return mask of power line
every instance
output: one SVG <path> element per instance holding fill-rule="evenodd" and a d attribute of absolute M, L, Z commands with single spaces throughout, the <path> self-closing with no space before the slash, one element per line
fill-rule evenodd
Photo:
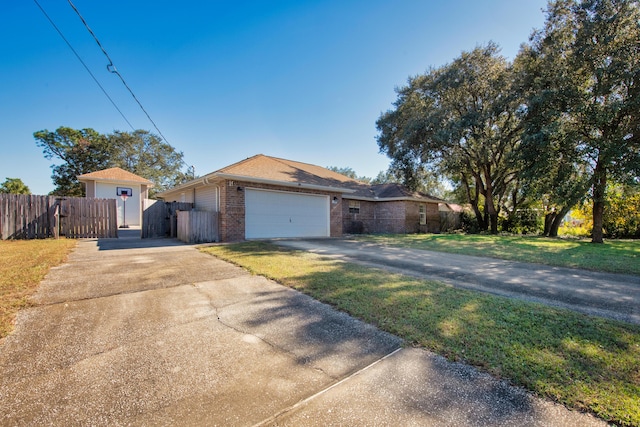
<path fill-rule="evenodd" d="M 168 142 L 167 138 L 164 136 L 134 93 L 115 66 L 112 60 L 103 46 L 95 34 L 91 29 L 86 21 L 71 0 L 68 0 L 68 2 L 80 19 L 88 31 L 94 39 L 108 60 L 107 70 L 112 73 L 117 75 L 147 117 L 161 137 L 167 142 Z"/>
<path fill-rule="evenodd" d="M 34 0 L 35 3 L 50 23 L 58 33 L 83 66 L 111 103 L 130 127 L 135 131 L 135 129 L 120 109 L 109 95 L 104 88 L 97 79 L 77 52 L 63 34 L 46 12 L 38 2 L 37 0 Z"/>

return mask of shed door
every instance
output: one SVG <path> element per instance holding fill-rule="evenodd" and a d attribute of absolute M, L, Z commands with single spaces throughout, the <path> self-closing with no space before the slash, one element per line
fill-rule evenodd
<path fill-rule="evenodd" d="M 259 238 L 298 237 L 328 237 L 330 232 L 329 211 L 329 196 L 250 189 L 246 188 L 245 193 L 245 235 L 246 239 Z"/>

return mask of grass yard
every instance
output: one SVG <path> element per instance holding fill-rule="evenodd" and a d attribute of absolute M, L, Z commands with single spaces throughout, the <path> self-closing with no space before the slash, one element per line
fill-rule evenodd
<path fill-rule="evenodd" d="M 410 235 L 364 235 L 354 236 L 356 240 L 370 241 L 387 245 L 467 255 L 483 256 L 516 261 L 531 262 L 557 266 L 581 268 L 589 270 L 640 275 L 640 240 L 608 240 L 603 244 L 593 244 L 588 240 L 564 239 L 524 236 L 444 234 L 412 234 Z"/>
<path fill-rule="evenodd" d="M 34 292 L 51 267 L 61 264 L 66 258 L 68 254 L 76 244 L 75 240 L 60 239 L 56 240 L 50 239 L 48 240 L 20 240 L 16 241 L 6 240 L 0 241 L 0 340 L 6 336 L 12 331 L 16 314 L 19 310 L 30 306 L 29 298 Z"/>
<path fill-rule="evenodd" d="M 408 344 L 422 347 L 443 355 L 452 360 L 468 363 L 570 407 L 591 412 L 604 419 L 621 425 L 640 426 L 640 326 L 591 317 L 565 310 L 455 288 L 436 282 L 421 280 L 380 270 L 333 260 L 305 252 L 288 250 L 263 242 L 246 242 L 236 244 L 210 247 L 202 250 L 241 266 L 253 273 L 265 276 L 296 289 L 406 340 Z"/>

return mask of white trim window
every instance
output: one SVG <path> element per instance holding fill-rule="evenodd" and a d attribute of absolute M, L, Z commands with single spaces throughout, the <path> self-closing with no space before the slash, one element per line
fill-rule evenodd
<path fill-rule="evenodd" d="M 419 207 L 419 220 L 420 225 L 426 225 L 427 221 L 426 214 L 426 204 L 420 204 Z"/>

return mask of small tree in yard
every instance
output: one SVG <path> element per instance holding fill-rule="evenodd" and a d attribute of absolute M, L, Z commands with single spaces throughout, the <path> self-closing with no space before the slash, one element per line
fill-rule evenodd
<path fill-rule="evenodd" d="M 30 188 L 23 183 L 21 179 L 17 178 L 7 178 L 0 186 L 0 193 L 11 194 L 31 194 Z"/>

